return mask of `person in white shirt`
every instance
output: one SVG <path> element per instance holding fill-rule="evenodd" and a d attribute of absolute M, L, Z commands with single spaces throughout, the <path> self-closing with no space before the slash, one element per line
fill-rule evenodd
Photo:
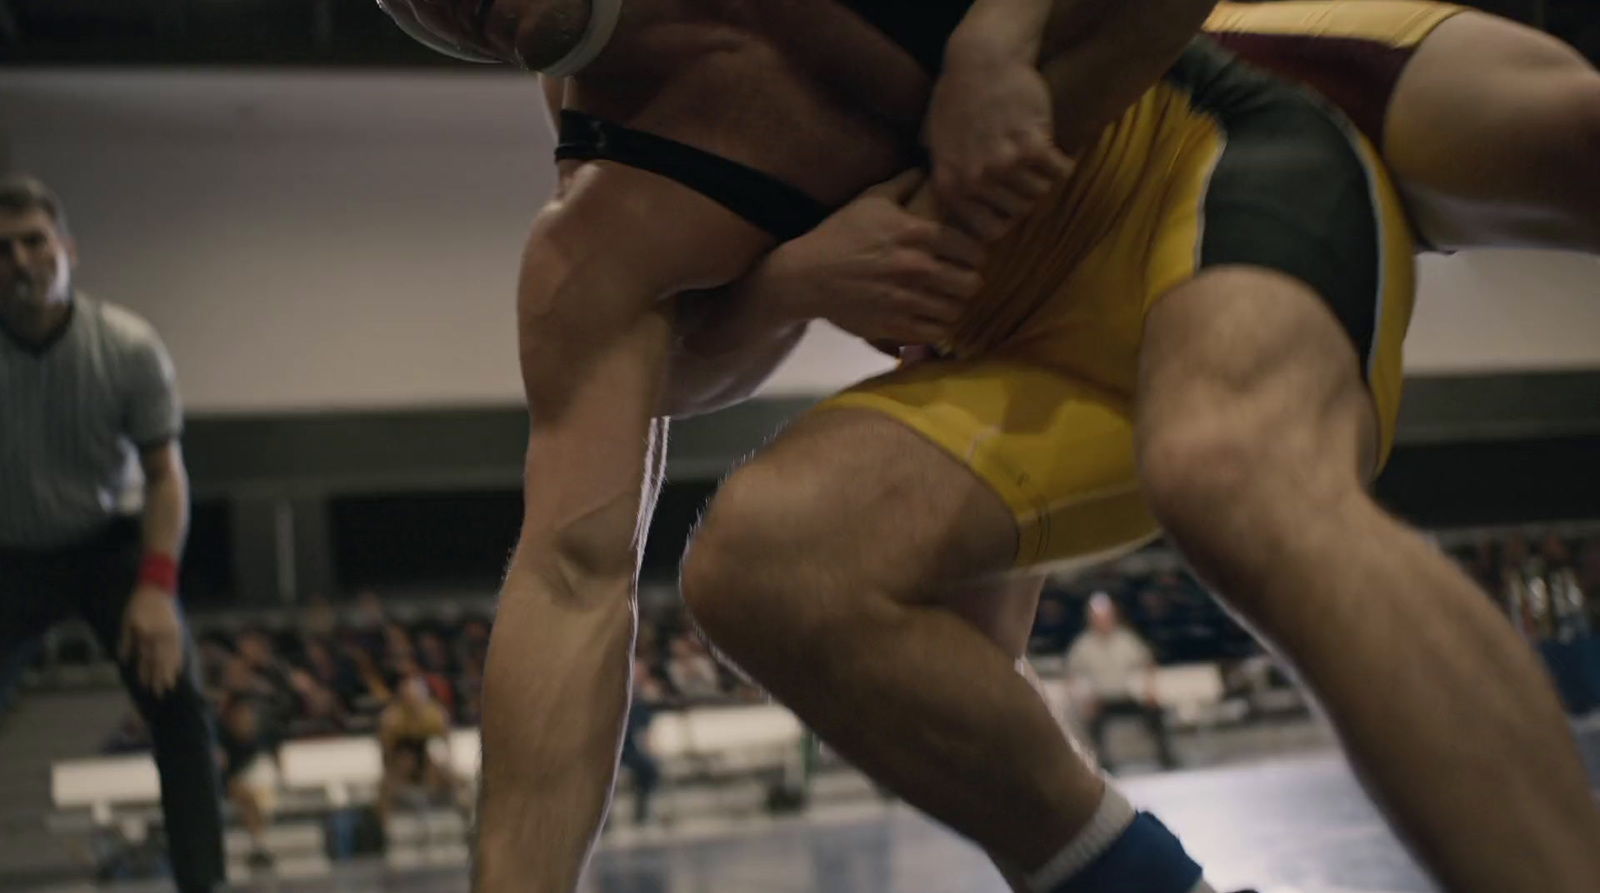
<path fill-rule="evenodd" d="M 1103 592 L 1091 597 L 1087 608 L 1088 630 L 1079 636 L 1068 650 L 1066 661 L 1068 675 L 1087 695 L 1083 707 L 1091 738 L 1103 764 L 1111 768 L 1106 756 L 1105 733 L 1110 719 L 1121 716 L 1132 716 L 1141 719 L 1157 743 L 1160 760 L 1164 768 L 1174 768 L 1176 764 L 1163 712 L 1155 700 L 1153 654 L 1139 636 L 1121 623 L 1113 600 Z"/>

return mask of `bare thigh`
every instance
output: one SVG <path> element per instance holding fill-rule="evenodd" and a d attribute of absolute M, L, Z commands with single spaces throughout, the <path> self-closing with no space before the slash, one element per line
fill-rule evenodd
<path fill-rule="evenodd" d="M 1519 244 L 1594 249 L 1596 207 L 1600 193 L 1600 74 L 1573 48 L 1548 35 L 1503 18 L 1466 11 L 1442 23 L 1418 48 L 1398 83 L 1387 114 L 1384 156 L 1404 188 L 1426 237 L 1440 247 L 1468 247 L 1474 244 Z"/>
<path fill-rule="evenodd" d="M 837 408 L 803 417 L 729 478 L 712 504 L 686 560 L 686 576 L 707 548 L 722 553 L 723 560 L 744 562 L 742 574 L 759 577 L 765 568 L 787 577 L 773 591 L 837 591 L 834 580 L 850 580 L 851 599 L 878 593 L 903 604 L 928 605 L 960 600 L 974 581 L 993 578 L 1009 568 L 1017 548 L 1016 523 L 1010 510 L 993 490 L 953 456 L 897 421 L 873 412 Z M 809 601 L 801 610 L 820 622 L 835 608 L 826 597 Z"/>

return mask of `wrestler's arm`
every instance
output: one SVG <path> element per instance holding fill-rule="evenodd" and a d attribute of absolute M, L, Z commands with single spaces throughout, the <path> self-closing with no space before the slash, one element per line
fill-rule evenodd
<path fill-rule="evenodd" d="M 1161 77 L 1200 28 L 1216 0 L 977 0 L 947 43 L 944 67 L 930 101 L 926 132 L 939 193 L 953 219 L 986 240 L 997 238 L 1028 210 L 1066 168 L 1058 153 L 1074 154 L 1092 143 L 1104 129 Z"/>
<path fill-rule="evenodd" d="M 671 296 L 686 290 L 715 288 L 737 277 L 770 247 L 770 240 L 714 204 L 664 179 L 614 165 L 584 165 L 565 181 L 561 196 L 537 219 L 525 249 L 518 298 L 519 351 L 530 424 L 526 464 L 523 526 L 497 611 L 484 688 L 482 799 L 474 878 L 478 893 L 571 893 L 601 825 L 611 792 L 628 703 L 635 616 L 634 582 L 663 464 L 665 424 L 658 421 L 674 340 Z"/>
<path fill-rule="evenodd" d="M 947 45 L 946 77 L 954 65 L 958 75 L 969 65 L 991 66 L 995 60 L 1020 60 L 1041 66 L 1051 85 L 1060 128 L 1087 141 L 1158 81 L 1200 29 L 1218 0 L 977 0 Z"/>
<path fill-rule="evenodd" d="M 1038 58 L 1053 95 L 1058 141 L 1070 148 L 1086 145 L 1160 79 L 1199 32 L 1218 0 L 1057 0 Z"/>
<path fill-rule="evenodd" d="M 878 345 L 934 345 L 948 341 L 962 317 L 968 300 L 982 287 L 983 247 L 955 229 L 929 218 L 934 206 L 924 191 L 924 174 L 913 170 L 871 189 L 835 213 L 814 230 L 777 248 L 740 281 L 718 291 L 685 295 L 679 302 L 680 345 L 673 360 L 669 404 L 673 416 L 710 412 L 751 396 L 790 354 L 812 320 L 825 319 L 846 332 Z"/>

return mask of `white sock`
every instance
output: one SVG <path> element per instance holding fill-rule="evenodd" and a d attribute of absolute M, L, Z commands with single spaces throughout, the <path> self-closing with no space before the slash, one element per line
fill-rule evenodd
<path fill-rule="evenodd" d="M 1100 803 L 1087 825 L 1055 856 L 1039 869 L 1027 877 L 1025 882 L 1028 889 L 1037 893 L 1051 893 L 1086 868 L 1118 841 L 1134 822 L 1138 813 L 1124 795 L 1108 780 Z M 1214 888 L 1202 876 L 1188 893 L 1215 893 Z"/>
<path fill-rule="evenodd" d="M 1136 818 L 1136 811 L 1130 802 L 1107 779 L 1101 801 L 1089 822 L 1060 852 L 1027 878 L 1027 886 L 1038 893 L 1049 893 L 1086 867 L 1109 848 L 1128 828 Z"/>

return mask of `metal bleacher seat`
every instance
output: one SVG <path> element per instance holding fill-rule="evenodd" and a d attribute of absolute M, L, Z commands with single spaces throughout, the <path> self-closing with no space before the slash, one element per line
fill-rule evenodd
<path fill-rule="evenodd" d="M 52 764 L 51 795 L 56 809 L 63 814 L 86 811 L 93 826 L 107 826 L 129 812 L 156 807 L 160 798 L 160 781 L 153 759 L 148 755 L 132 755 L 63 761 Z"/>
<path fill-rule="evenodd" d="M 343 737 L 284 743 L 279 752 L 282 785 L 289 790 L 322 792 L 331 808 L 342 808 L 352 801 L 353 789 L 368 790 L 377 787 L 383 776 L 383 761 L 381 747 L 375 737 Z"/>

